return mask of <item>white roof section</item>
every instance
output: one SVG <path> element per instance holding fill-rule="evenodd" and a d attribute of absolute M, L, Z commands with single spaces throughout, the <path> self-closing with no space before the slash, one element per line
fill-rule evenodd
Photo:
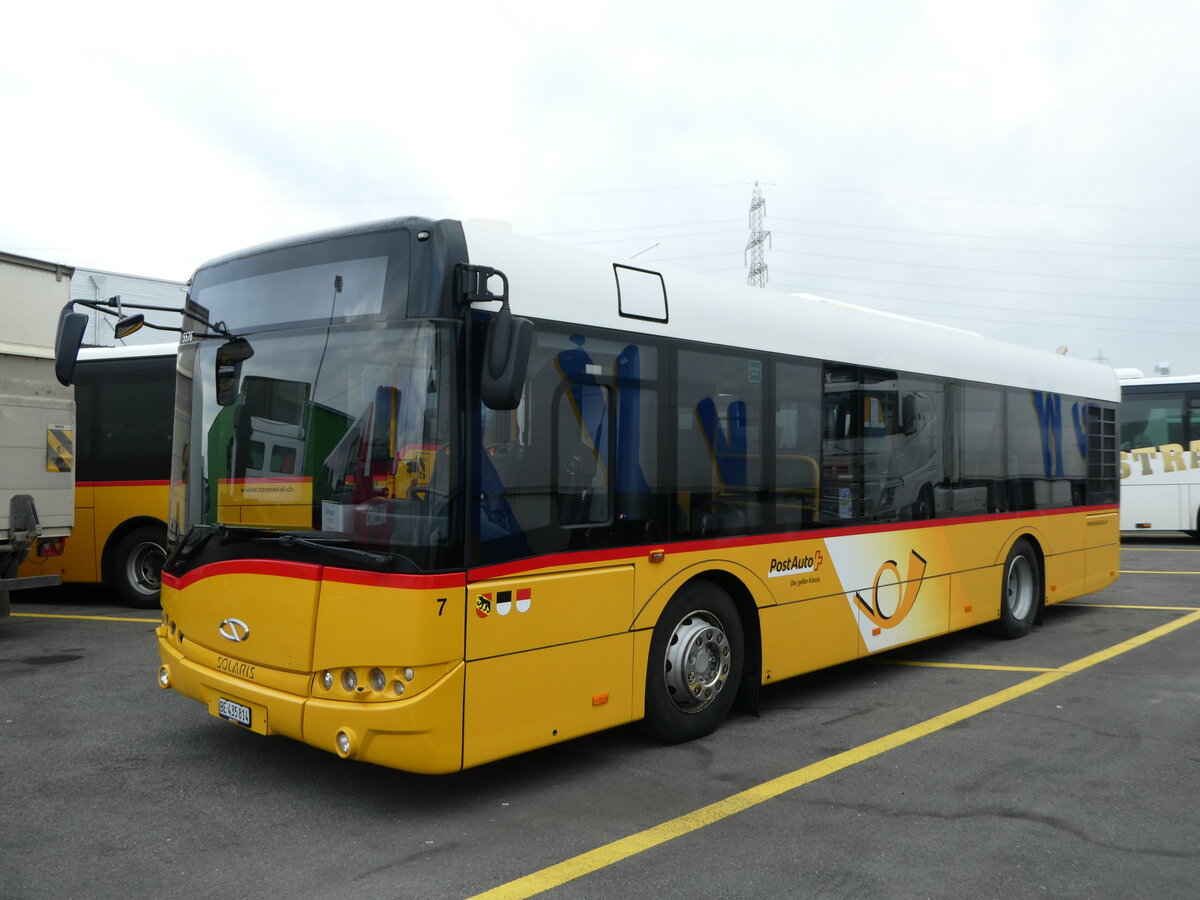
<path fill-rule="evenodd" d="M 78 361 L 107 360 L 157 357 L 174 357 L 178 352 L 178 343 L 159 343 L 157 344 L 142 344 L 129 346 L 81 348 L 78 357 Z"/>
<path fill-rule="evenodd" d="M 639 260 L 627 261 L 509 233 L 477 223 L 464 222 L 470 263 L 498 268 L 509 278 L 510 304 L 514 314 L 728 346 L 1113 401 L 1121 398 L 1117 377 L 1109 366 L 985 338 L 979 334 L 806 295 L 790 295 L 666 269 L 654 269 Z M 620 315 L 613 264 L 661 273 L 666 292 L 667 322 L 660 322 Z"/>
<path fill-rule="evenodd" d="M 1177 385 L 1183 386 L 1190 385 L 1200 385 L 1200 374 L 1192 374 L 1190 375 L 1129 377 L 1121 376 L 1120 381 L 1121 387 L 1136 386 Z"/>

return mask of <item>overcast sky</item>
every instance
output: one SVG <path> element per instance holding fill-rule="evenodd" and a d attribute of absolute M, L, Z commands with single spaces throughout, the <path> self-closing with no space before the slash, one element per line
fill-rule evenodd
<path fill-rule="evenodd" d="M 1151 372 L 1162 362 L 1175 374 L 1200 372 L 1200 50 L 1200 4 L 1193 0 L 1140 2 L 864 2 L 562 2 L 408 2 L 143 4 L 118 2 L 9 5 L 0 64 L 0 250 L 73 265 L 183 281 L 200 262 L 233 249 L 316 229 L 400 215 L 503 219 L 521 233 L 744 283 L 749 206 L 756 181 L 766 201 L 769 281 L 785 318 L 789 292 L 805 291 L 978 331 L 990 336 Z"/>

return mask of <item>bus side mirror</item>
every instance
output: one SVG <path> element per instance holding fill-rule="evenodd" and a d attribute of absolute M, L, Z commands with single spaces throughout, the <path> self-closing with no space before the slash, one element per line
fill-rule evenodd
<path fill-rule="evenodd" d="M 227 342 L 217 350 L 215 366 L 217 403 L 221 406 L 232 406 L 236 402 L 242 361 L 252 357 L 254 352 L 249 342 L 242 338 L 236 338 Z"/>
<path fill-rule="evenodd" d="M 118 321 L 114 327 L 114 335 L 116 339 L 123 339 L 134 333 L 142 328 L 144 324 L 144 315 L 140 313 L 125 317 Z"/>
<path fill-rule="evenodd" d="M 481 393 L 484 404 L 494 410 L 515 410 L 520 401 L 527 370 L 533 334 L 533 323 L 527 319 L 513 317 L 506 302 L 496 314 L 489 326 L 482 360 Z"/>
<path fill-rule="evenodd" d="M 85 331 L 89 323 L 89 317 L 85 314 L 72 311 L 69 303 L 60 313 L 55 342 L 55 371 L 58 381 L 65 386 L 69 386 L 72 382 L 78 354 Z"/>

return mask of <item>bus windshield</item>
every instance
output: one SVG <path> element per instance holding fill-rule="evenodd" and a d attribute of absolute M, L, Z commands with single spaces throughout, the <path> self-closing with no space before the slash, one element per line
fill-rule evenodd
<path fill-rule="evenodd" d="M 171 508 L 175 540 L 185 540 L 199 526 L 218 526 L 227 550 L 216 557 L 264 552 L 262 547 L 238 551 L 235 546 L 246 541 L 304 542 L 311 556 L 312 544 L 393 555 L 404 564 L 375 566 L 396 571 L 418 571 L 445 566 L 450 556 L 452 499 L 458 494 L 449 448 L 457 403 L 453 394 L 452 324 L 434 321 L 343 322 L 339 324 L 300 327 L 250 335 L 253 356 L 241 363 L 232 405 L 219 405 L 214 370 L 219 341 L 188 344 L 181 355 Z"/>

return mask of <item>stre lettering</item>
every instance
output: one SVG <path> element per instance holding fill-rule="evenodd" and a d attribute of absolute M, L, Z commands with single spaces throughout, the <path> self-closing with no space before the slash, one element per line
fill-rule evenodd
<path fill-rule="evenodd" d="M 1127 478 L 1132 474 L 1134 466 L 1138 467 L 1141 475 L 1146 476 L 1200 468 L 1200 440 L 1192 440 L 1186 449 L 1181 444 L 1173 443 L 1156 446 L 1137 448 L 1121 452 L 1121 479 Z"/>

